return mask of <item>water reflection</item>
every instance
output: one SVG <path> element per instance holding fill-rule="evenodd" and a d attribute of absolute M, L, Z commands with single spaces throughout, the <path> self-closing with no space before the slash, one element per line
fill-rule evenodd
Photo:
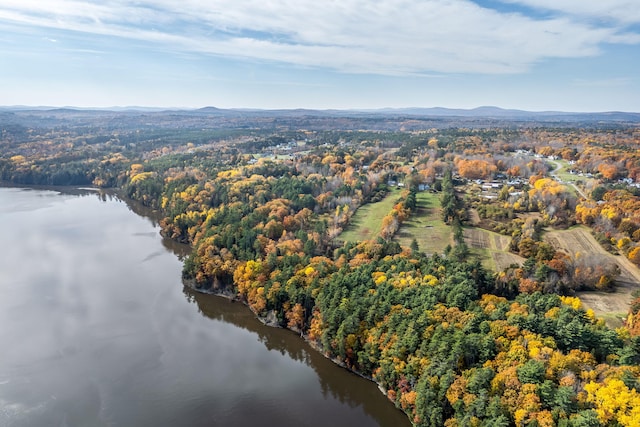
<path fill-rule="evenodd" d="M 140 233 L 141 236 L 154 237 L 158 236 L 158 230 L 160 221 L 163 217 L 162 213 L 158 210 L 147 207 L 140 202 L 123 196 L 113 189 L 86 188 L 66 187 L 56 187 L 55 190 L 58 194 L 72 195 L 80 197 L 96 197 L 104 203 L 111 202 L 123 203 L 131 212 L 138 216 L 148 220 L 154 231 Z M 162 238 L 162 245 L 171 252 L 177 256 L 179 260 L 183 261 L 186 256 L 188 256 L 191 250 L 190 246 L 168 238 Z M 50 191 L 51 187 L 46 189 Z"/>
<path fill-rule="evenodd" d="M 270 351 L 276 351 L 292 359 L 303 363 L 313 369 L 317 374 L 324 398 L 329 396 L 353 408 L 362 406 L 365 412 L 375 419 L 383 426 L 406 426 L 410 425 L 406 416 L 399 410 L 389 409 L 393 406 L 381 393 L 371 381 L 362 378 L 336 365 L 306 343 L 296 333 L 283 329 L 266 326 L 256 319 L 249 309 L 240 303 L 231 301 L 224 298 L 197 292 L 185 285 L 183 292 L 187 301 L 196 305 L 199 313 L 208 318 L 232 324 L 238 327 L 257 334 L 259 341 Z"/>
<path fill-rule="evenodd" d="M 139 216 L 148 219 L 153 228 L 159 228 L 159 222 L 163 217 L 160 211 L 148 207 L 137 201 L 122 197 L 112 190 L 101 190 L 98 194 L 99 198 L 104 201 L 115 201 L 124 203 L 130 211 Z M 190 246 L 168 238 L 162 238 L 162 245 L 171 252 L 173 253 L 182 261 L 188 256 L 191 250 Z M 157 234 L 157 230 L 152 233 Z"/>

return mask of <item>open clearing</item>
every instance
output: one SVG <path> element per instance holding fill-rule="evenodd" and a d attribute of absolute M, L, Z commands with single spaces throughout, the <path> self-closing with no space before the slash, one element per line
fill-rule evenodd
<path fill-rule="evenodd" d="M 581 292 L 579 295 L 586 307 L 593 309 L 597 315 L 604 318 L 610 326 L 620 326 L 620 320 L 626 316 L 632 299 L 631 295 L 633 291 L 640 288 L 640 270 L 623 256 L 615 256 L 605 251 L 592 235 L 589 228 L 582 226 L 564 230 L 557 230 L 546 232 L 543 238 L 558 250 L 562 250 L 574 257 L 578 254 L 600 254 L 607 260 L 617 264 L 620 269 L 620 274 L 616 279 L 617 286 L 615 292 Z"/>
<path fill-rule="evenodd" d="M 450 227 L 443 222 L 441 212 L 439 197 L 438 195 L 430 192 L 420 192 L 416 194 L 416 200 L 417 208 L 415 213 L 401 227 L 396 235 L 396 240 L 403 246 L 410 246 L 412 239 L 416 239 L 420 250 L 428 254 L 439 253 L 443 253 L 446 246 L 452 244 Z"/>
<path fill-rule="evenodd" d="M 509 251 L 510 237 L 479 228 L 464 228 L 464 235 L 465 241 L 470 248 L 473 254 L 479 257 L 485 267 L 495 271 L 501 271 L 513 264 L 521 265 L 525 259 Z"/>
<path fill-rule="evenodd" d="M 565 160 L 549 160 L 555 167 L 555 169 L 551 171 L 551 176 L 555 179 L 566 185 L 573 193 L 587 199 L 585 192 L 578 187 L 578 184 L 593 181 L 593 179 L 591 178 L 569 173 L 569 170 L 573 167 Z"/>
<path fill-rule="evenodd" d="M 351 219 L 345 230 L 338 236 L 338 240 L 356 242 L 374 239 L 380 234 L 383 216 L 386 216 L 397 202 L 400 194 L 400 190 L 394 189 L 381 201 L 374 203 L 369 203 L 359 207 Z"/>

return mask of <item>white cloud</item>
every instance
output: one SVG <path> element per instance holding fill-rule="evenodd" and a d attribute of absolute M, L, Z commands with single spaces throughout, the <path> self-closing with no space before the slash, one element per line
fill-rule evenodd
<path fill-rule="evenodd" d="M 560 12 L 569 15 L 588 17 L 605 22 L 612 21 L 616 21 L 627 24 L 640 23 L 640 5 L 637 0 L 499 0 L 505 3 L 515 3 L 525 5 L 532 8 L 543 9 Z"/>
<path fill-rule="evenodd" d="M 481 7 L 468 0 L 382 0 L 375 2 L 367 0 L 316 1 L 304 0 L 182 0 L 143 0 L 133 3 L 121 0 L 94 2 L 75 0 L 0 0 L 0 19 L 12 23 L 153 42 L 165 49 L 281 62 L 311 67 L 324 67 L 346 72 L 397 75 L 439 72 L 500 74 L 522 72 L 545 59 L 593 56 L 598 54 L 602 43 L 640 43 L 640 35 L 611 27 L 584 23 L 565 16 L 548 19 L 535 19 L 519 14 L 507 14 Z M 575 3 L 588 4 L 595 15 L 601 8 L 593 1 L 564 0 L 557 8 L 568 8 Z M 551 0 L 504 0 L 545 8 L 557 3 Z M 612 0 L 617 6 L 616 13 L 623 14 L 630 2 Z"/>

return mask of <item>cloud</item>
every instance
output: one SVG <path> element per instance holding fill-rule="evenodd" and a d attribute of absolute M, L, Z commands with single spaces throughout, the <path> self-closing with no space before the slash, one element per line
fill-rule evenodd
<path fill-rule="evenodd" d="M 536 64 L 551 58 L 572 58 L 598 55 L 603 43 L 640 43 L 640 35 L 611 25 L 601 26 L 584 22 L 568 14 L 542 19 L 484 8 L 468 0 L 378 0 L 348 0 L 320 2 L 307 0 L 219 0 L 215 2 L 200 0 L 143 0 L 133 3 L 121 0 L 95 2 L 75 0 L 4 0 L 0 10 L 0 20 L 29 28 L 34 26 L 149 42 L 166 51 L 191 52 L 332 69 L 343 72 L 400 75 L 439 73 L 472 73 L 497 74 L 525 72 Z M 576 4 L 587 5 L 586 12 L 594 15 L 606 8 L 593 1 L 563 0 L 553 10 L 563 11 Z M 534 7 L 551 8 L 556 0 L 504 0 Z M 623 0 L 613 0 L 615 15 L 638 14 Z"/>
<path fill-rule="evenodd" d="M 589 17 L 597 20 L 606 22 L 615 21 L 626 24 L 640 23 L 640 8 L 637 0 L 530 0 L 499 0 L 505 3 L 514 3 L 523 5 L 537 9 L 544 9 L 552 11 L 560 12 L 567 15 Z"/>

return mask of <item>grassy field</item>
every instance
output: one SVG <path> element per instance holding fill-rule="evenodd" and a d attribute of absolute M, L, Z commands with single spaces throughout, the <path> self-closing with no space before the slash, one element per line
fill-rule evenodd
<path fill-rule="evenodd" d="M 568 173 L 573 167 L 565 160 L 559 160 L 551 161 L 552 166 L 557 168 L 550 174 L 567 186 L 575 194 L 586 198 L 586 195 L 582 189 L 578 188 L 578 184 L 582 183 L 581 185 L 594 181 L 593 178 L 587 178 L 589 177 Z"/>
<path fill-rule="evenodd" d="M 464 233 L 464 237 L 467 244 L 471 250 L 472 255 L 477 256 L 485 267 L 494 271 L 501 271 L 513 264 L 522 264 L 525 259 L 509 251 L 510 237 L 479 228 L 465 228 Z"/>
<path fill-rule="evenodd" d="M 553 167 L 560 166 L 560 168 L 555 170 L 553 173 L 560 179 L 564 182 L 570 182 L 574 183 L 583 177 L 574 174 L 570 174 L 569 171 L 572 167 L 566 160 L 557 160 L 552 162 Z"/>
<path fill-rule="evenodd" d="M 451 228 L 442 221 L 439 195 L 429 192 L 419 192 L 416 197 L 417 207 L 417 211 L 401 227 L 396 236 L 396 240 L 403 246 L 410 246 L 412 239 L 415 238 L 418 243 L 420 250 L 429 254 L 438 253 L 443 253 L 447 245 L 451 244 Z"/>
<path fill-rule="evenodd" d="M 375 239 L 379 234 L 381 230 L 382 220 L 391 210 L 397 201 L 400 195 L 400 190 L 394 189 L 380 202 L 366 204 L 360 207 L 355 213 L 346 229 L 338 236 L 338 240 L 355 242 L 359 241 Z"/>

